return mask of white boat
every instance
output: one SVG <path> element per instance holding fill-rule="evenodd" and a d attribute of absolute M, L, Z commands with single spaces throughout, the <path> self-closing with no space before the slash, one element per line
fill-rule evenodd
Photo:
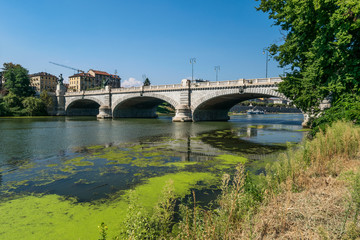
<path fill-rule="evenodd" d="M 247 114 L 264 114 L 264 111 L 260 110 L 255 109 L 257 110 L 251 109 L 249 110 L 247 110 Z"/>

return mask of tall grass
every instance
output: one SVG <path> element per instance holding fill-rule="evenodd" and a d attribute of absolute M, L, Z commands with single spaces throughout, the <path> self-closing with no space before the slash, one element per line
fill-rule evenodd
<path fill-rule="evenodd" d="M 307 184 L 308 176 L 326 176 L 330 175 L 336 177 L 342 171 L 345 162 L 359 155 L 360 145 L 360 128 L 349 122 L 338 121 L 334 123 L 323 131 L 318 132 L 312 141 L 306 140 L 296 148 L 289 147 L 287 151 L 280 156 L 280 160 L 272 165 L 268 165 L 266 169 L 267 175 L 267 189 L 275 194 L 286 188 L 280 185 L 288 181 L 292 182 L 292 191 L 301 191 L 303 187 Z"/>
<path fill-rule="evenodd" d="M 169 182 L 164 189 L 158 203 L 151 214 L 136 206 L 136 199 L 130 195 L 130 201 L 128 218 L 125 224 L 126 230 L 120 235 L 120 239 L 267 239 L 281 238 L 318 239 L 332 238 L 355 239 L 360 237 L 359 217 L 360 213 L 360 164 L 358 160 L 360 149 L 360 128 L 346 122 L 336 122 L 316 135 L 312 141 L 306 140 L 294 148 L 289 146 L 288 150 L 280 156 L 280 160 L 266 167 L 266 176 L 258 176 L 256 182 L 245 170 L 244 165 L 240 164 L 233 179 L 227 173 L 222 177 L 221 193 L 210 209 L 203 209 L 198 205 L 194 191 L 192 201 L 180 204 L 178 214 L 178 221 L 174 223 L 175 207 L 175 198 L 173 190 L 173 183 Z M 348 168 L 354 160 L 359 167 L 351 170 L 356 172 L 348 180 L 351 184 L 338 182 L 336 177 L 343 173 L 344 168 Z M 327 206 L 321 206 L 322 201 L 327 201 Z M 348 186 L 349 191 L 344 190 Z"/>

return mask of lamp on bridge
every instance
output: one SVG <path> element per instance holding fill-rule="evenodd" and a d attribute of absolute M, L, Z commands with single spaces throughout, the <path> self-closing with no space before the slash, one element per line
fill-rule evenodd
<path fill-rule="evenodd" d="M 266 78 L 268 78 L 268 64 L 269 60 L 268 53 L 268 49 L 264 48 L 263 50 L 263 54 L 266 54 Z"/>
<path fill-rule="evenodd" d="M 216 81 L 218 81 L 218 71 L 220 71 L 220 66 L 215 66 L 214 69 L 216 72 Z"/>
<path fill-rule="evenodd" d="M 194 74 L 194 70 L 193 66 L 195 62 L 196 64 L 196 58 L 190 58 L 190 64 L 192 64 L 192 83 L 194 80 L 193 76 Z"/>

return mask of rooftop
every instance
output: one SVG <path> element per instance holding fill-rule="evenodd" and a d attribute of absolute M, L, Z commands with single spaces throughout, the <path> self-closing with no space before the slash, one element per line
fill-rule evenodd
<path fill-rule="evenodd" d="M 69 78 L 78 77 L 93 77 L 91 74 L 87 73 L 86 73 L 80 72 L 82 73 L 78 73 L 71 76 L 69 76 Z"/>
<path fill-rule="evenodd" d="M 57 78 L 57 77 L 53 75 L 46 72 L 41 72 L 37 73 L 31 74 L 28 76 L 32 77 L 41 76 L 48 76 Z"/>
<path fill-rule="evenodd" d="M 102 75 L 109 76 L 116 79 L 120 79 L 121 78 L 117 75 L 113 75 L 108 73 L 104 71 L 102 71 L 90 69 L 88 72 L 92 71 L 93 72 L 97 75 Z"/>

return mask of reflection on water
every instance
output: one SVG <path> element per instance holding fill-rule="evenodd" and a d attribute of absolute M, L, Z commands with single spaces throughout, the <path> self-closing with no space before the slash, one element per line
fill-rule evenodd
<path fill-rule="evenodd" d="M 49 193 L 75 197 L 80 201 L 91 201 L 96 199 L 105 198 L 110 194 L 125 190 L 139 184 L 148 178 L 181 171 L 194 172 L 212 172 L 218 175 L 232 163 L 220 161 L 216 156 L 225 154 L 233 154 L 245 157 L 251 162 L 264 159 L 286 149 L 285 142 L 300 142 L 304 133 L 296 130 L 301 129 L 302 115 L 298 114 L 234 116 L 228 122 L 171 123 L 171 118 L 164 117 L 159 119 L 127 119 L 98 121 L 94 118 L 82 117 L 73 117 L 0 119 L 0 173 L 1 195 L 6 196 L 21 193 Z"/>

